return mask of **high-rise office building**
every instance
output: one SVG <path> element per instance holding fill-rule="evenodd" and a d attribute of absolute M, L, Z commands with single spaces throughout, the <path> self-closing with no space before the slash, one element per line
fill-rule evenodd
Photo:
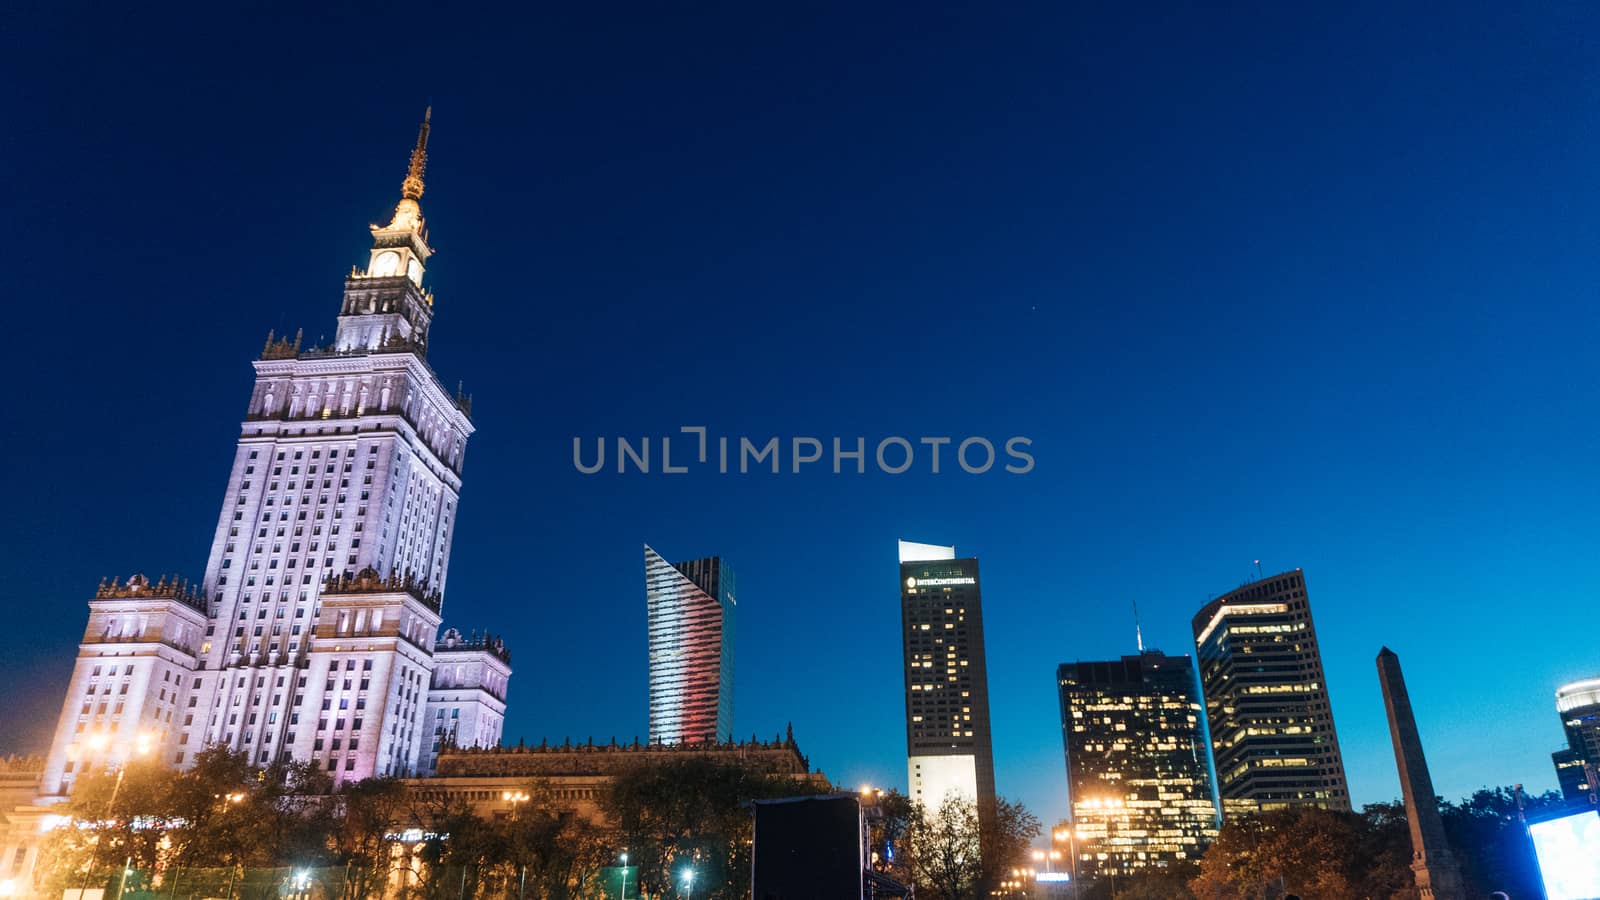
<path fill-rule="evenodd" d="M 1574 803 L 1588 803 L 1594 795 L 1600 794 L 1600 785 L 1595 784 L 1595 773 L 1600 770 L 1600 676 L 1566 685 L 1556 691 L 1556 705 L 1567 739 L 1567 748 L 1552 754 L 1564 799 Z"/>
<path fill-rule="evenodd" d="M 736 607 L 734 572 L 718 556 L 673 564 L 645 545 L 645 567 L 649 669 L 649 741 L 657 744 L 688 744 L 732 740 L 734 675 L 733 645 Z"/>
<path fill-rule="evenodd" d="M 899 547 L 910 798 L 934 812 L 952 792 L 976 803 L 980 819 L 988 821 L 993 814 L 996 797 L 990 726 L 978 559 L 956 559 L 955 548 L 901 541 Z"/>
<path fill-rule="evenodd" d="M 299 339 L 268 340 L 259 358 L 204 576 L 195 586 L 178 579 L 112 581 L 97 590 L 44 774 L 42 792 L 63 795 L 80 774 L 142 754 L 182 768 L 205 746 L 224 746 L 259 764 L 285 758 L 315 763 L 337 781 L 424 772 L 433 733 L 425 723 L 466 442 L 474 430 L 467 400 L 446 390 L 426 360 L 435 299 L 423 284 L 431 248 L 420 209 L 429 125 L 425 116 L 391 221 L 372 228 L 369 261 L 346 277 L 334 340 L 327 346 L 303 348 Z M 463 691 L 449 695 L 457 707 L 483 711 L 471 736 L 457 734 L 460 745 L 497 740 L 509 671 L 502 646 L 485 676 L 489 697 Z"/>
<path fill-rule="evenodd" d="M 1196 859 L 1217 833 L 1221 815 L 1212 781 L 1201 694 L 1191 658 L 1152 650 L 1110 661 L 1061 664 L 1057 673 L 1072 819 L 1067 851 L 1073 854 L 1073 872 L 1084 879 L 1157 870 Z"/>
<path fill-rule="evenodd" d="M 1192 621 L 1219 791 L 1225 815 L 1249 807 L 1272 809 L 1309 805 L 1337 810 L 1351 809 L 1348 788 L 1303 573 L 1297 569 L 1247 584 L 1207 603 Z"/>

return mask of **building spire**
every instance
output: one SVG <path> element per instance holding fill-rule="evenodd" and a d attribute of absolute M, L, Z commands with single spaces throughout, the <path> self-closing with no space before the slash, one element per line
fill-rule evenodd
<path fill-rule="evenodd" d="M 427 156 L 426 148 L 430 130 L 431 104 L 426 108 L 423 121 L 420 127 L 416 144 L 411 154 L 407 175 L 402 184 L 402 198 L 414 201 L 419 200 L 423 193 L 424 187 L 423 179 Z"/>

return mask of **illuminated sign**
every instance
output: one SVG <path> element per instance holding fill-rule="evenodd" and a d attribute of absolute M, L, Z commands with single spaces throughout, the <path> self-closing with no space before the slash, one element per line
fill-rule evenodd
<path fill-rule="evenodd" d="M 1600 816 L 1591 810 L 1532 824 L 1529 828 L 1548 900 L 1586 900 L 1600 896 Z"/>
<path fill-rule="evenodd" d="M 1070 873 L 1041 872 L 1034 875 L 1035 881 L 1043 883 L 1063 883 L 1070 882 L 1071 878 Z"/>
<path fill-rule="evenodd" d="M 919 579 L 914 577 L 907 577 L 907 588 L 942 586 L 965 585 L 975 585 L 976 580 L 972 577 L 928 578 Z"/>
<path fill-rule="evenodd" d="M 448 840 L 450 836 L 448 833 L 427 832 L 417 828 L 411 828 L 401 832 L 389 832 L 384 835 L 386 840 L 412 843 L 424 841 L 443 840 Z"/>

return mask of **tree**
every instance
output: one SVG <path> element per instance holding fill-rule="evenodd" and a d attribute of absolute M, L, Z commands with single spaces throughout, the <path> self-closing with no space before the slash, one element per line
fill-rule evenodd
<path fill-rule="evenodd" d="M 878 796 L 868 810 L 869 845 L 870 863 L 873 869 L 905 884 L 912 884 L 913 878 L 908 865 L 909 860 L 905 840 L 917 807 L 906 795 L 892 789 Z"/>
<path fill-rule="evenodd" d="M 977 895 L 983 876 L 979 822 L 976 804 L 951 793 L 931 815 L 921 804 L 917 804 L 908 824 L 905 838 L 907 865 L 913 881 L 920 892 L 942 900 L 966 900 Z"/>
<path fill-rule="evenodd" d="M 1459 803 L 1441 803 L 1441 812 L 1447 836 L 1453 848 L 1469 890 L 1485 895 L 1493 891 L 1503 891 L 1514 897 L 1539 897 L 1542 890 L 1537 864 L 1518 809 L 1514 788 L 1481 789 Z M 1559 810 L 1564 803 L 1556 791 L 1525 798 L 1523 815 L 1534 816 Z"/>
<path fill-rule="evenodd" d="M 385 878 L 390 862 L 390 836 L 409 810 L 405 787 L 397 778 L 369 778 L 345 786 L 336 796 L 338 814 L 330 835 L 334 860 L 346 868 L 345 890 L 358 897 L 371 896 Z"/>
<path fill-rule="evenodd" d="M 134 761 L 115 771 L 89 772 L 78 779 L 68 801 L 57 809 L 68 821 L 67 827 L 56 829 L 48 843 L 44 859 L 48 860 L 44 880 L 50 893 L 82 887 L 115 889 L 113 872 L 120 873 L 122 863 L 145 872 L 153 871 L 161 861 L 163 825 L 172 818 L 171 787 L 176 774 L 152 762 Z"/>
<path fill-rule="evenodd" d="M 1000 798 L 996 801 L 992 824 L 984 825 L 976 803 L 950 794 L 936 811 L 930 812 L 920 805 L 914 806 L 906 824 L 904 841 L 907 873 L 921 891 L 944 900 L 959 900 L 984 895 L 1015 867 L 1027 865 L 1026 856 L 1030 842 L 1040 834 L 1040 822 L 1023 805 Z"/>
<path fill-rule="evenodd" d="M 1014 868 L 1030 865 L 1028 853 L 1031 843 L 1042 832 L 1039 820 L 1021 804 L 999 797 L 996 802 L 992 821 L 985 826 L 981 834 L 982 857 L 984 862 L 984 886 L 991 891 Z"/>
<path fill-rule="evenodd" d="M 1362 815 L 1311 808 L 1301 808 L 1241 817 L 1227 823 L 1201 860 L 1199 873 L 1188 885 L 1198 900 L 1238 900 L 1291 893 L 1316 897 L 1369 897 L 1380 900 L 1410 896 L 1407 883 L 1396 884 L 1397 865 L 1404 867 L 1410 851 L 1391 840 L 1375 840 L 1373 823 Z M 1391 811 L 1379 810 L 1373 814 L 1378 821 L 1392 818 Z"/>
<path fill-rule="evenodd" d="M 701 758 L 688 758 L 636 767 L 618 776 L 601 796 L 601 806 L 618 830 L 610 858 L 625 848 L 630 866 L 637 866 L 639 891 L 672 895 L 679 889 L 681 870 L 692 866 L 695 871 L 695 898 L 743 898 L 749 893 L 751 818 L 745 804 L 752 800 L 817 793 L 816 786 L 783 776 L 752 773 L 737 765 L 728 765 Z"/>

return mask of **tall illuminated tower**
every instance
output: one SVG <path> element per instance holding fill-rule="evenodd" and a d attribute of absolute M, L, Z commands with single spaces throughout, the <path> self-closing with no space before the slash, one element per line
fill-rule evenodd
<path fill-rule="evenodd" d="M 951 793 L 976 802 L 980 820 L 991 821 L 996 801 L 978 563 L 977 558 L 956 559 L 954 547 L 899 541 L 899 561 L 905 684 L 909 797 L 934 812 Z"/>
<path fill-rule="evenodd" d="M 1218 832 L 1220 814 L 1212 781 L 1202 698 L 1191 659 L 1150 650 L 1115 660 L 1061 664 L 1057 673 L 1074 837 L 1068 851 L 1076 853 L 1074 871 L 1083 878 L 1157 870 L 1195 860 Z"/>
<path fill-rule="evenodd" d="M 300 339 L 268 339 L 259 358 L 205 572 L 196 590 L 178 581 L 113 583 L 98 592 L 44 777 L 45 793 L 65 792 L 79 772 L 126 755 L 137 740 L 171 765 L 184 766 L 206 745 L 227 746 L 260 765 L 283 757 L 314 762 L 339 781 L 416 771 L 433 729 L 423 730 L 467 439 L 474 430 L 465 398 L 447 391 L 426 361 L 435 301 L 424 285 L 431 250 L 420 207 L 431 117 L 425 115 L 392 217 L 386 225 L 372 227 L 368 262 L 345 278 L 334 340 L 328 346 L 302 347 Z M 495 666 L 487 689 L 502 702 L 510 666 Z M 149 662 L 109 662 L 112 656 L 143 656 Z M 121 703 L 101 704 L 106 695 L 124 697 Z"/>
<path fill-rule="evenodd" d="M 1349 811 L 1349 793 L 1303 573 L 1298 568 L 1247 584 L 1211 601 L 1193 618 L 1192 624 L 1224 816 L 1249 810 L 1310 806 Z"/>
<path fill-rule="evenodd" d="M 736 605 L 734 574 L 722 559 L 714 557 L 671 564 L 649 546 L 645 546 L 645 567 L 649 669 L 649 739 L 652 743 L 687 744 L 732 740 L 734 671 L 733 646 Z"/>

